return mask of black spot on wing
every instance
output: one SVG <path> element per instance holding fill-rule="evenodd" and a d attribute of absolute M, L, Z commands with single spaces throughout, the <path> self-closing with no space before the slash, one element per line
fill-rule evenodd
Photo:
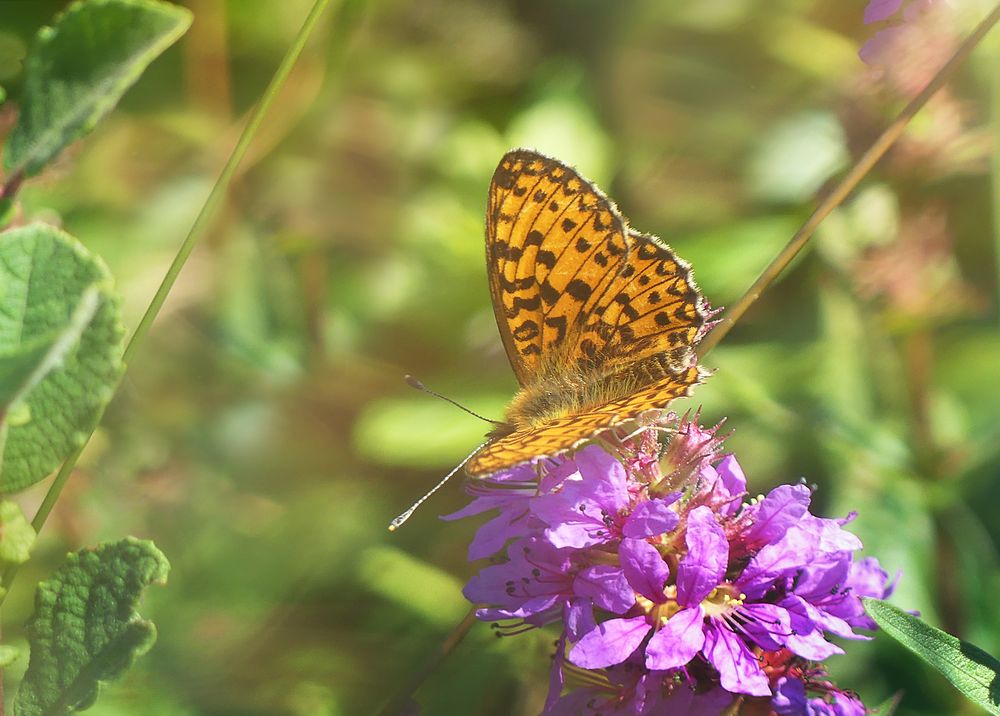
<path fill-rule="evenodd" d="M 514 298 L 511 309 L 508 313 L 508 316 L 513 317 L 519 314 L 521 310 L 536 311 L 540 308 L 540 303 L 539 296 L 536 295 L 529 298 L 525 298 L 518 296 Z"/>
<path fill-rule="evenodd" d="M 574 279 L 567 284 L 565 292 L 577 301 L 582 302 L 586 301 L 590 296 L 592 292 L 592 287 L 586 282 L 580 279 Z"/>
<path fill-rule="evenodd" d="M 650 260 L 656 258 L 658 255 L 658 248 L 653 244 L 644 240 L 643 242 L 639 242 L 639 246 L 638 255 L 641 260 Z"/>
<path fill-rule="evenodd" d="M 547 317 L 543 320 L 545 325 L 556 329 L 557 335 L 550 345 L 555 345 L 562 342 L 566 335 L 567 323 L 565 316 L 560 316 L 556 317 Z"/>
<path fill-rule="evenodd" d="M 540 284 L 539 293 L 542 300 L 549 306 L 554 305 L 558 299 L 560 294 L 558 290 L 546 279 Z"/>
<path fill-rule="evenodd" d="M 557 259 L 556 255 L 552 252 L 547 250 L 539 250 L 536 257 L 536 262 L 551 269 L 555 266 Z"/>
<path fill-rule="evenodd" d="M 527 235 L 524 242 L 524 247 L 533 246 L 540 246 L 544 240 L 544 236 L 539 230 L 532 230 Z"/>
<path fill-rule="evenodd" d="M 512 332 L 512 334 L 517 341 L 524 342 L 532 340 L 538 336 L 539 332 L 539 328 L 537 322 L 530 320 L 526 320 L 516 327 Z"/>

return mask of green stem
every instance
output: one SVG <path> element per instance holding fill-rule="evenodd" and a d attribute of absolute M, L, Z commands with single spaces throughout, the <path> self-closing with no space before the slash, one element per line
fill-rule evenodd
<path fill-rule="evenodd" d="M 317 22 L 330 0 L 315 0 L 312 8 L 251 115 L 213 188 L 166 273 L 162 281 L 124 350 L 123 361 L 126 365 L 148 333 L 189 256 L 206 230 L 219 204 L 223 199 L 235 173 L 263 119 L 279 93 Z M 32 522 L 35 531 L 40 532 L 86 445 L 85 441 L 61 466 Z M 17 566 L 12 566 L 5 570 L 0 581 L 3 590 L 0 594 L 1 605 L 17 572 Z"/>
<path fill-rule="evenodd" d="M 805 246 L 819 225 L 833 209 L 840 205 L 901 135 L 909 122 L 934 94 L 948 81 L 988 32 L 1000 19 L 1000 3 L 992 11 L 975 29 L 923 90 L 906 105 L 894 122 L 887 127 L 838 184 L 820 203 L 803 225 L 741 298 L 727 310 L 721 320 L 699 345 L 697 351 L 699 357 L 704 356 L 722 340 L 742 316 L 785 269 L 792 260 Z"/>
<path fill-rule="evenodd" d="M 996 271 L 998 310 L 1000 310 L 1000 43 L 995 43 L 992 74 L 991 101 L 991 122 L 993 133 L 993 147 L 991 165 L 991 201 L 993 216 L 993 227 L 994 249 L 996 264 Z"/>
<path fill-rule="evenodd" d="M 483 605 L 473 605 L 460 622 L 452 631 L 438 649 L 437 653 L 428 656 L 420 668 L 398 688 L 389 701 L 379 712 L 379 716 L 402 716 L 406 714 L 417 713 L 414 709 L 415 703 L 412 695 L 424 681 L 459 644 L 477 621 L 475 612 Z"/>

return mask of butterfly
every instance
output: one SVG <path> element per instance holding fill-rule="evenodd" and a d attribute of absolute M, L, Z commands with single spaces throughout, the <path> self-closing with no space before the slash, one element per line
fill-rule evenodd
<path fill-rule="evenodd" d="M 674 399 L 685 395 L 708 374 L 698 365 L 694 348 L 711 314 L 688 265 L 656 237 L 633 230 L 606 194 L 568 165 L 531 150 L 515 149 L 503 156 L 490 183 L 486 214 L 486 258 L 492 304 L 506 353 L 520 386 L 501 423 L 488 435 L 489 441 L 467 461 L 466 473 L 478 478 L 541 457 L 551 457 L 576 448 L 602 432 L 663 409 Z"/>

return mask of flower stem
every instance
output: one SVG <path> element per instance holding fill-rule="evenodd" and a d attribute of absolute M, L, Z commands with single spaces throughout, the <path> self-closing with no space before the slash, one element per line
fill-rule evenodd
<path fill-rule="evenodd" d="M 312 8 L 252 113 L 224 167 L 140 321 L 127 344 L 123 354 L 123 361 L 126 365 L 146 336 L 189 256 L 208 227 L 228 189 L 234 175 L 264 117 L 274 102 L 319 18 L 331 0 L 315 0 Z M 86 445 L 89 435 L 85 442 L 71 454 L 61 466 L 32 522 L 36 533 L 41 530 Z M 0 605 L 4 599 L 17 572 L 17 565 L 6 568 L 0 579 Z"/>
<path fill-rule="evenodd" d="M 901 135 L 909 122 L 934 94 L 947 82 L 994 25 L 1000 20 L 1000 3 L 992 11 L 975 29 L 920 93 L 911 100 L 900 113 L 858 160 L 841 181 L 819 204 L 811 215 L 788 243 L 764 270 L 742 297 L 726 311 L 723 317 L 699 345 L 697 351 L 699 357 L 703 357 L 725 337 L 736 323 L 804 247 L 820 224 L 833 209 L 840 205 Z"/>
<path fill-rule="evenodd" d="M 419 687 L 437 668 L 440 664 L 454 649 L 460 643 L 476 622 L 476 612 L 480 605 L 473 605 L 460 622 L 443 642 L 436 653 L 427 657 L 422 667 L 411 675 L 409 679 L 405 681 L 379 713 L 379 716 L 400 716 L 407 714 L 416 713 L 413 694 Z"/>

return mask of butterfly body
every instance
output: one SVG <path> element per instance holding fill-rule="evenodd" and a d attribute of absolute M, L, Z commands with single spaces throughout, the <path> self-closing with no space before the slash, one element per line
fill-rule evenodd
<path fill-rule="evenodd" d="M 563 163 L 530 150 L 514 150 L 504 155 L 491 182 L 487 212 L 487 266 L 495 315 L 509 360 L 521 386 L 507 410 L 506 420 L 490 434 L 491 442 L 472 458 L 466 468 L 473 477 L 571 449 L 601 432 L 659 410 L 704 378 L 693 349 L 709 313 L 688 266 L 657 238 L 631 230 L 613 203 L 593 184 Z"/>

